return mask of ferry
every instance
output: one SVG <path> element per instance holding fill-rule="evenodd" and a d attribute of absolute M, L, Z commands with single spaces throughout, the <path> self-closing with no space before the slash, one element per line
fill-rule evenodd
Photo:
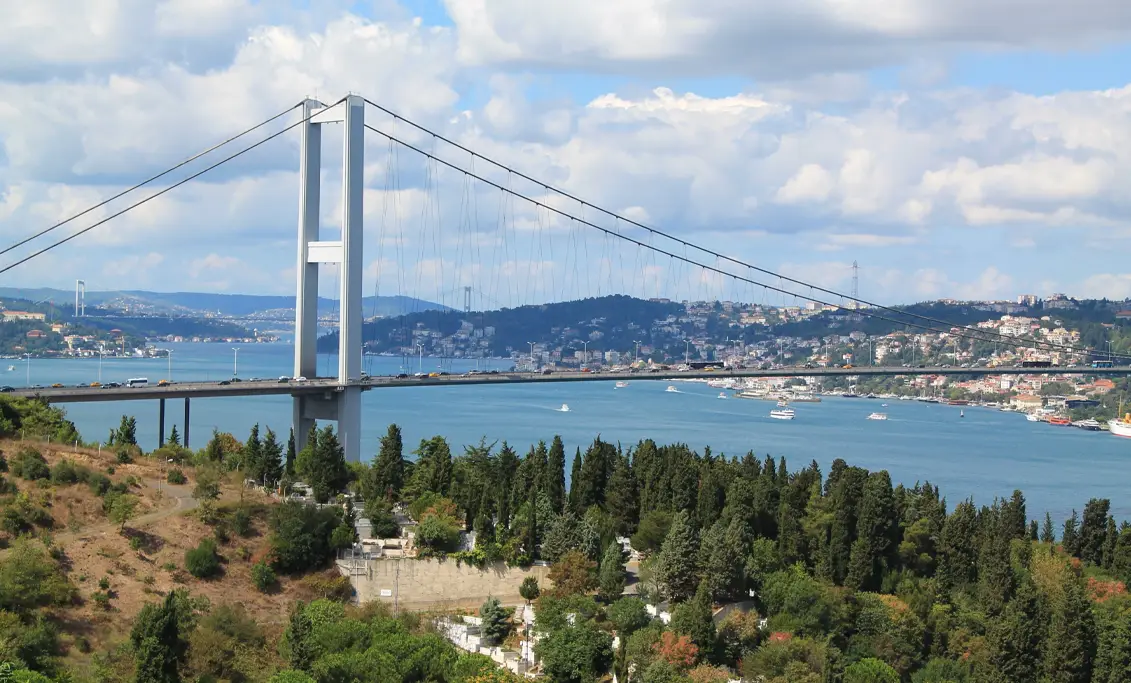
<path fill-rule="evenodd" d="M 615 388 L 618 389 L 625 388 L 629 386 L 628 382 L 626 381 L 617 381 L 615 384 Z"/>
<path fill-rule="evenodd" d="M 778 409 L 770 410 L 770 417 L 774 419 L 785 420 L 791 420 L 795 419 L 795 410 L 788 408 L 782 408 Z"/>
<path fill-rule="evenodd" d="M 679 393 L 679 390 L 673 385 L 668 385 L 666 389 L 666 392 L 675 393 Z"/>
<path fill-rule="evenodd" d="M 1114 419 L 1109 421 L 1108 424 L 1111 434 L 1122 437 L 1131 437 L 1131 413 L 1127 413 L 1123 419 Z"/>
<path fill-rule="evenodd" d="M 1072 422 L 1072 426 L 1089 431 L 1099 431 L 1103 429 L 1101 423 L 1094 419 L 1085 419 Z"/>
<path fill-rule="evenodd" d="M 873 412 L 866 418 L 869 420 L 887 420 L 888 418 L 886 414 L 877 412 Z"/>
<path fill-rule="evenodd" d="M 1056 417 L 1051 417 L 1047 420 L 1050 425 L 1059 426 L 1070 426 L 1072 421 L 1067 418 L 1060 416 L 1054 416 Z"/>

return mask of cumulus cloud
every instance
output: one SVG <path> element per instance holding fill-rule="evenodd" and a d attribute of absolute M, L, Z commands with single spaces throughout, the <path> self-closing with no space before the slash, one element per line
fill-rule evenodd
<path fill-rule="evenodd" d="M 446 0 L 454 26 L 432 26 L 395 7 L 362 18 L 344 0 L 297 10 L 290 2 L 151 0 L 75 3 L 48 0 L 18 6 L 0 31 L 8 57 L 0 68 L 0 232 L 5 244 L 57 222 L 311 95 L 330 102 L 350 91 L 366 95 L 478 152 L 474 158 L 372 108 L 366 114 L 371 125 L 569 216 L 539 209 L 369 133 L 366 149 L 365 250 L 368 283 L 387 293 L 426 294 L 459 306 L 463 286 L 474 286 L 498 303 L 622 291 L 673 296 L 761 296 L 724 275 L 701 272 L 583 226 L 570 215 L 681 255 L 684 248 L 594 210 L 594 204 L 760 265 L 783 263 L 786 273 L 843 290 L 854 258 L 873 262 L 863 279 L 879 300 L 1001 294 L 1051 279 L 1086 284 L 1078 273 L 1042 272 L 1068 267 L 1068 259 L 1039 268 L 978 245 L 1002 231 L 1012 248 L 1098 243 L 1130 235 L 1131 87 L 1041 95 L 938 86 L 947 52 L 956 46 L 1001 49 L 1126 38 L 1131 11 L 1120 4 L 1088 0 L 1071 8 L 1046 0 L 1019 16 L 1000 1 L 944 3 L 908 0 L 871 12 L 870 0 L 739 3 L 641 0 L 520 3 L 513 0 Z M 116 219 L 48 255 L 53 267 L 35 269 L 43 284 L 63 284 L 85 268 L 101 272 L 92 288 L 138 286 L 154 253 L 167 286 L 291 293 L 298 176 L 294 131 L 224 167 Z M 530 89 L 561 68 L 648 75 L 651 91 L 606 93 L 577 102 L 564 90 L 533 98 Z M 340 131 L 325 128 L 321 216 L 327 235 L 340 225 Z M 669 86 L 677 65 L 687 73 L 718 75 L 733 71 L 765 78 L 716 97 Z M 875 91 L 860 67 L 907 62 L 912 91 Z M 483 161 L 486 155 L 586 200 L 571 201 Z M 57 231 L 61 237 L 126 207 L 132 194 Z M 1114 277 L 1086 282 L 1088 291 L 1123 291 L 1122 279 Z M 964 253 L 971 259 L 964 278 L 950 273 Z M 295 121 L 294 114 L 257 134 L 261 137 Z M 160 182 L 170 182 L 202 167 L 197 164 Z"/>

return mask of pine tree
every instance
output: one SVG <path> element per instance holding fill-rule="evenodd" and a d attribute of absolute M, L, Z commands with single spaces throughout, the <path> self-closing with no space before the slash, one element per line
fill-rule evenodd
<path fill-rule="evenodd" d="M 1001 526 L 1000 531 L 1005 534 L 1008 539 L 1016 538 L 1021 539 L 1026 538 L 1026 505 L 1024 497 L 1020 490 L 1014 490 L 1010 500 L 1001 502 Z"/>
<path fill-rule="evenodd" d="M 619 543 L 613 542 L 608 545 L 601 562 L 598 575 L 598 597 L 606 603 L 610 604 L 621 597 L 626 584 L 626 575 L 623 550 Z"/>
<path fill-rule="evenodd" d="M 1123 522 L 1116 540 L 1116 544 L 1112 555 L 1111 572 L 1118 578 L 1126 584 L 1131 584 L 1131 524 Z"/>
<path fill-rule="evenodd" d="M 147 605 L 139 615 L 131 632 L 131 639 L 136 657 L 137 667 L 135 678 L 136 683 L 180 683 L 179 666 L 185 660 L 188 650 L 187 633 L 181 633 L 181 624 L 188 619 L 183 612 L 182 597 L 176 590 L 168 594 L 160 605 Z"/>
<path fill-rule="evenodd" d="M 984 680 L 988 683 L 1036 683 L 1041 669 L 1041 644 L 1044 622 L 1042 618 L 1038 594 L 1031 580 L 1026 579 L 1019 583 L 1015 596 L 1009 603 L 1000 617 L 990 628 L 987 635 L 989 654 L 986 671 L 982 672 L 979 680 Z"/>
<path fill-rule="evenodd" d="M 569 494 L 568 498 L 571 509 L 576 512 L 580 509 L 581 474 L 583 462 L 579 447 L 577 449 L 571 467 L 569 490 Z"/>
<path fill-rule="evenodd" d="M 696 591 L 700 582 L 698 570 L 698 561 L 699 541 L 687 511 L 680 511 L 674 516 L 671 527 L 656 559 L 655 571 L 657 579 L 668 597 L 674 602 L 679 602 L 689 599 Z"/>
<path fill-rule="evenodd" d="M 349 471 L 345 463 L 344 452 L 331 426 L 327 425 L 323 430 L 312 429 L 307 445 L 296 457 L 296 472 L 311 488 L 318 503 L 325 503 L 331 497 L 343 491 L 349 480 Z"/>
<path fill-rule="evenodd" d="M 1115 551 L 1119 535 L 1114 518 L 1109 516 L 1107 522 L 1102 553 L 1102 565 L 1104 569 L 1110 570 L 1113 566 L 1115 555 Z"/>
<path fill-rule="evenodd" d="M 618 456 L 615 468 L 608 484 L 606 495 L 606 509 L 613 522 L 614 528 L 616 533 L 623 536 L 631 536 L 635 531 L 637 526 L 639 513 L 639 505 L 637 499 L 638 485 L 628 458 L 624 456 Z"/>
<path fill-rule="evenodd" d="M 118 429 L 114 434 L 112 443 L 119 446 L 132 445 L 137 445 L 136 434 L 136 420 L 133 416 L 122 415 L 120 425 Z"/>
<path fill-rule="evenodd" d="M 293 426 L 289 435 L 284 463 L 284 473 L 288 476 L 292 478 L 295 474 L 296 444 Z"/>
<path fill-rule="evenodd" d="M 977 555 L 978 545 L 976 541 L 977 523 L 977 514 L 972 501 L 967 500 L 958 504 L 944 524 L 940 541 L 937 576 L 941 587 L 946 590 L 960 587 L 974 582 L 977 577 Z"/>
<path fill-rule="evenodd" d="M 1010 540 L 1009 534 L 1013 531 L 1014 520 L 1007 519 L 1003 510 L 996 505 L 982 513 L 982 542 L 979 550 L 978 569 L 979 594 L 982 603 L 990 614 L 997 614 L 1003 609 L 1013 590 L 1013 572 L 1011 567 Z"/>
<path fill-rule="evenodd" d="M 893 495 L 890 477 L 886 471 L 870 473 L 864 488 L 857 526 L 856 540 L 853 544 L 849 564 L 849 573 L 845 584 L 859 590 L 875 591 L 879 589 L 888 558 L 895 546 L 894 534 L 899 530 L 896 523 Z"/>
<path fill-rule="evenodd" d="M 498 645 L 506 638 L 510 629 L 510 618 L 507 610 L 503 608 L 497 598 L 489 597 L 480 608 L 480 617 L 482 621 L 482 630 L 486 644 L 491 645 Z"/>
<path fill-rule="evenodd" d="M 372 473 L 373 481 L 371 495 L 397 500 L 404 483 L 404 472 L 403 441 L 401 431 L 398 425 L 390 423 L 386 435 L 381 438 L 379 451 L 372 467 Z"/>
<path fill-rule="evenodd" d="M 1040 542 L 1051 544 L 1056 542 L 1055 533 L 1051 515 L 1050 513 L 1046 511 L 1045 519 L 1042 525 L 1040 537 Z"/>
<path fill-rule="evenodd" d="M 298 601 L 293 610 L 284 637 L 289 650 L 289 660 L 290 668 L 299 671 L 308 671 L 315 660 L 315 653 L 309 640 L 314 629 L 310 617 L 306 614 L 304 602 Z"/>
<path fill-rule="evenodd" d="M 205 458 L 209 461 L 215 463 L 220 463 L 224 461 L 224 451 L 219 431 L 214 428 L 211 438 L 205 448 Z"/>
<path fill-rule="evenodd" d="M 712 617 L 712 603 L 709 590 L 703 582 L 697 589 L 692 600 L 677 606 L 673 611 L 670 625 L 672 631 L 678 634 L 687 635 L 698 649 L 700 660 L 706 660 L 711 658 L 716 649 L 717 641 L 717 633 Z"/>
<path fill-rule="evenodd" d="M 1062 597 L 1053 605 L 1044 652 L 1043 671 L 1043 681 L 1050 683 L 1090 683 L 1096 647 L 1096 635 L 1091 603 L 1083 586 L 1074 573 L 1067 572 Z"/>
<path fill-rule="evenodd" d="M 704 536 L 700 555 L 703 559 L 703 581 L 712 599 L 717 602 L 728 602 L 745 597 L 745 559 L 748 554 L 750 542 L 747 535 L 745 526 L 739 518 L 733 518 L 728 522 L 724 519 L 718 520 Z"/>
<path fill-rule="evenodd" d="M 264 480 L 271 485 L 275 485 L 283 476 L 282 447 L 277 440 L 277 436 L 273 430 L 268 427 L 261 448 L 262 475 Z"/>
<path fill-rule="evenodd" d="M 566 503 L 565 482 L 565 460 L 564 445 L 560 436 L 555 435 L 553 439 L 549 450 L 546 475 L 545 473 L 546 492 L 554 511 L 558 513 L 563 511 Z"/>
<path fill-rule="evenodd" d="M 1079 518 L 1075 509 L 1073 509 L 1070 518 L 1065 521 L 1062 536 L 1062 546 L 1065 552 L 1073 556 L 1077 556 L 1080 549 L 1080 541 L 1078 529 L 1079 523 Z"/>
<path fill-rule="evenodd" d="M 167 443 L 172 446 L 180 446 L 180 436 L 175 423 L 172 427 L 170 434 L 168 438 Z"/>
<path fill-rule="evenodd" d="M 1097 627 L 1097 651 L 1092 679 L 1093 683 L 1125 683 L 1131 680 L 1131 619 L 1128 619 L 1123 609 L 1109 604 L 1101 604 L 1095 606 Z"/>

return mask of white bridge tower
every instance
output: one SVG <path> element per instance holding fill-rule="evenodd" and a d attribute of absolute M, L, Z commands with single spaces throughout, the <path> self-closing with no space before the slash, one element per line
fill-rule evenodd
<path fill-rule="evenodd" d="M 308 433 L 317 420 L 337 420 L 338 435 L 348 462 L 360 461 L 361 393 L 361 353 L 363 242 L 364 101 L 360 96 L 350 95 L 331 107 L 309 98 L 301 104 L 305 122 L 300 125 L 300 170 L 294 376 L 315 378 L 317 362 L 317 338 L 318 268 L 321 263 L 339 264 L 341 270 L 339 300 L 340 307 L 338 385 L 324 394 L 306 394 L 293 396 L 293 426 L 298 450 L 306 444 Z M 343 214 L 340 240 L 320 241 L 321 125 L 339 123 L 344 124 L 343 181 Z"/>

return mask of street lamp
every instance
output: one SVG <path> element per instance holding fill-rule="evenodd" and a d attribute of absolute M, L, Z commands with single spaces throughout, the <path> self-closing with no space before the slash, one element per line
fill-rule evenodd
<path fill-rule="evenodd" d="M 530 347 L 530 366 L 532 372 L 536 369 L 534 357 L 533 353 L 534 342 L 527 342 Z"/>
<path fill-rule="evenodd" d="M 98 381 L 100 385 L 102 381 L 102 363 L 104 352 L 104 347 L 100 345 L 98 349 L 99 358 L 98 375 Z"/>
<path fill-rule="evenodd" d="M 588 365 L 589 359 L 587 349 L 588 341 L 583 341 L 583 363 Z"/>
<path fill-rule="evenodd" d="M 172 382 L 171 362 L 172 350 L 168 350 L 167 353 L 167 364 L 168 362 L 167 379 Z"/>
<path fill-rule="evenodd" d="M 685 365 L 689 365 L 689 350 L 690 340 L 685 340 Z"/>
<path fill-rule="evenodd" d="M 232 349 L 234 353 L 233 366 L 233 377 L 236 377 L 238 374 L 238 353 L 240 349 L 239 347 L 233 347 Z"/>
<path fill-rule="evenodd" d="M 422 364 L 423 344 L 418 342 L 417 346 L 418 350 L 418 374 L 422 372 Z"/>
<path fill-rule="evenodd" d="M 641 342 L 638 340 L 634 340 L 635 348 L 633 366 L 637 363 L 639 359 L 639 347 Z"/>
<path fill-rule="evenodd" d="M 26 371 L 26 382 L 25 386 L 30 387 L 30 365 L 31 353 L 25 353 Z"/>

